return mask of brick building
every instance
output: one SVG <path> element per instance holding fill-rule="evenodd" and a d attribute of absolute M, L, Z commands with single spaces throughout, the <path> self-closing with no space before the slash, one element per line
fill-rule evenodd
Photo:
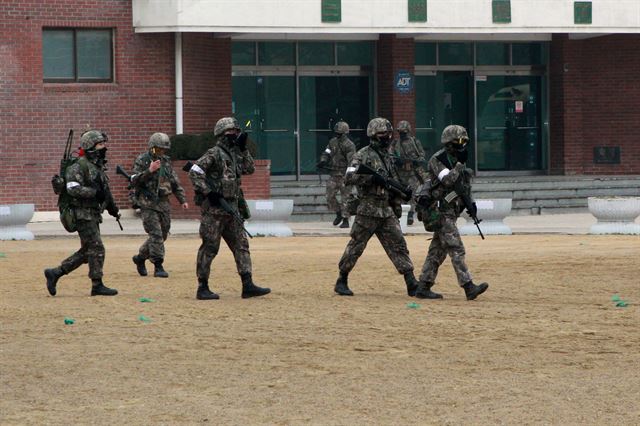
<path fill-rule="evenodd" d="M 441 129 L 453 122 L 467 126 L 473 139 L 471 163 L 478 175 L 640 175 L 640 89 L 640 3 L 634 0 L 577 2 L 566 0 L 457 0 L 389 1 L 382 5 L 369 0 L 213 2 L 198 0 L 173 1 L 107 0 L 5 0 L 0 3 L 0 204 L 34 202 L 38 211 L 56 210 L 56 201 L 48 180 L 56 172 L 69 127 L 79 133 L 88 123 L 110 135 L 110 163 L 130 165 L 154 131 L 172 134 L 209 132 L 219 117 L 234 114 L 259 146 L 259 158 L 271 160 L 271 180 L 304 180 L 315 173 L 314 165 L 337 120 L 348 120 L 357 143 L 365 143 L 364 130 L 369 119 L 381 114 L 394 122 L 409 120 L 428 152 L 437 148 Z M 247 186 L 249 198 L 268 195 L 269 181 L 264 176 Z M 112 180 L 119 203 L 126 205 L 126 186 L 114 175 Z"/>

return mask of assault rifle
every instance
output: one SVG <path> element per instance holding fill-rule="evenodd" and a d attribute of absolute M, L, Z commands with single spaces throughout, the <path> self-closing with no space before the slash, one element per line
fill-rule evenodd
<path fill-rule="evenodd" d="M 455 183 L 454 186 L 454 191 L 453 191 L 445 196 L 445 200 L 449 203 L 455 199 L 455 198 L 460 197 L 467 212 L 469 216 L 473 221 L 474 225 L 478 228 L 479 234 L 483 240 L 485 239 L 483 234 L 479 226 L 482 219 L 478 219 L 477 214 L 477 209 L 467 190 L 465 190 L 462 180 L 464 175 L 461 175 Z"/>
<path fill-rule="evenodd" d="M 215 199 L 220 208 L 233 217 L 236 222 L 240 225 L 249 238 L 253 238 L 252 234 L 245 228 L 244 223 L 244 219 L 240 216 L 239 212 L 232 207 L 227 201 L 224 197 L 220 196 Z M 190 171 L 194 164 L 188 160 L 182 168 L 183 171 L 188 172 Z M 213 186 L 209 178 L 206 178 L 206 181 L 210 188 Z"/>
<path fill-rule="evenodd" d="M 133 189 L 133 185 L 132 180 L 133 176 L 128 174 L 120 165 L 116 165 L 116 174 L 118 174 L 124 177 L 129 183 L 128 189 Z M 149 190 L 145 189 L 141 189 L 141 190 L 148 198 L 152 200 L 157 201 L 158 197 L 157 194 L 152 194 Z"/>
<path fill-rule="evenodd" d="M 409 201 L 412 196 L 412 190 L 398 181 L 389 177 L 384 176 L 379 173 L 370 167 L 364 164 L 360 164 L 356 169 L 355 174 L 364 175 L 369 175 L 376 178 L 376 179 L 384 182 L 384 187 L 391 192 L 401 197 L 405 201 Z"/>

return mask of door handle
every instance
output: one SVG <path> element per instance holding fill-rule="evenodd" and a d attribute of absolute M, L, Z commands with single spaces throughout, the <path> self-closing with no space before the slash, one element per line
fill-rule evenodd
<path fill-rule="evenodd" d="M 307 129 L 308 132 L 331 132 L 331 130 L 325 129 Z"/>
<path fill-rule="evenodd" d="M 262 131 L 267 133 L 271 132 L 287 132 L 290 130 L 286 129 L 266 129 Z"/>
<path fill-rule="evenodd" d="M 486 126 L 482 128 L 485 130 L 505 130 L 508 128 L 506 127 L 494 127 Z"/>
<path fill-rule="evenodd" d="M 538 129 L 538 127 L 534 127 L 536 126 L 532 127 L 516 127 L 516 129 L 521 130 L 525 130 Z"/>

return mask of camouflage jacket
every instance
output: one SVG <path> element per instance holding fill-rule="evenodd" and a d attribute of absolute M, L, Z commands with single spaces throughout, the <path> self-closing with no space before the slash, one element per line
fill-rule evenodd
<path fill-rule="evenodd" d="M 464 208 L 461 197 L 456 197 L 450 204 L 444 200 L 446 196 L 454 190 L 454 185 L 458 179 L 462 179 L 464 190 L 470 194 L 471 188 L 471 177 L 472 173 L 471 169 L 467 169 L 464 164 L 458 162 L 446 152 L 444 148 L 438 151 L 430 158 L 427 168 L 427 175 L 431 185 L 431 197 L 435 200 L 439 202 L 439 210 L 445 213 L 452 215 L 459 216 Z"/>
<path fill-rule="evenodd" d="M 357 210 L 358 215 L 386 218 L 394 215 L 393 207 L 400 206 L 400 200 L 395 197 L 386 189 L 373 184 L 372 180 L 372 176 L 354 174 L 360 164 L 365 164 L 385 176 L 398 180 L 399 177 L 392 158 L 387 151 L 378 150 L 369 145 L 359 150 L 354 156 L 350 165 L 347 169 L 346 174 L 346 183 L 350 185 L 355 185 L 357 190 L 359 200 L 360 200 Z"/>
<path fill-rule="evenodd" d="M 184 190 L 180 184 L 177 174 L 172 168 L 169 156 L 164 156 L 160 157 L 161 163 L 161 168 L 154 172 L 149 172 L 149 165 L 155 160 L 148 151 L 139 155 L 134 162 L 131 183 L 135 190 L 134 198 L 136 203 L 142 208 L 157 209 L 165 210 L 169 208 L 168 196 L 174 193 L 181 205 L 186 202 L 185 194 Z"/>
<path fill-rule="evenodd" d="M 196 196 L 203 197 L 202 206 L 203 210 L 210 208 L 222 214 L 223 210 L 216 206 L 210 206 L 207 196 L 210 192 L 219 193 L 226 199 L 233 208 L 238 209 L 238 200 L 241 196 L 241 176 L 251 174 L 255 171 L 254 161 L 248 150 L 241 152 L 237 147 L 228 145 L 225 141 L 219 140 L 217 144 L 196 161 L 188 173 L 196 192 Z"/>
<path fill-rule="evenodd" d="M 348 166 L 351 162 L 356 150 L 355 144 L 349 139 L 347 135 L 342 135 L 338 138 L 334 137 L 329 142 L 321 157 L 321 161 L 327 163 L 331 175 L 344 175 Z"/>
<path fill-rule="evenodd" d="M 104 210 L 113 211 L 117 209 L 108 184 L 109 180 L 106 174 L 104 165 L 99 165 L 89 160 L 85 157 L 80 157 L 71 165 L 66 170 L 65 176 L 66 184 L 66 191 L 72 198 L 71 204 L 75 210 L 76 220 L 95 221 L 102 223 L 101 215 Z"/>
<path fill-rule="evenodd" d="M 424 150 L 420 141 L 412 136 L 407 136 L 406 138 L 395 140 L 392 147 L 392 152 L 401 180 L 407 184 L 409 179 L 415 176 L 419 181 L 423 182 L 427 180 L 425 169 L 427 164 Z"/>

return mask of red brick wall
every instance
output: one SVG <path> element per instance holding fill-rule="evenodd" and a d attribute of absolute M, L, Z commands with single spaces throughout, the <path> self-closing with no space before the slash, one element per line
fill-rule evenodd
<path fill-rule="evenodd" d="M 0 203 L 34 202 L 38 211 L 56 210 L 56 199 L 50 185 L 50 177 L 58 172 L 59 162 L 69 127 L 76 130 L 75 146 L 79 145 L 79 135 L 87 123 L 108 133 L 110 138 L 109 147 L 110 176 L 118 202 L 125 206 L 126 195 L 125 184 L 114 172 L 115 164 L 131 165 L 136 155 L 145 149 L 148 136 L 157 131 L 173 134 L 175 130 L 174 75 L 174 34 L 135 35 L 132 28 L 131 1 L 113 0 L 84 0 L 81 5 L 74 0 L 1 0 L 0 8 Z M 43 83 L 42 48 L 42 28 L 50 26 L 114 28 L 116 83 L 80 84 L 61 84 Z"/>
<path fill-rule="evenodd" d="M 415 63 L 414 52 L 414 38 L 398 38 L 394 35 L 381 34 L 377 46 L 377 55 L 378 65 L 377 74 L 378 96 L 378 115 L 390 120 L 395 128 L 400 120 L 408 120 L 415 129 L 415 88 L 408 93 L 400 93 L 395 88 L 395 76 L 398 71 L 409 71 L 413 76 Z"/>
<path fill-rule="evenodd" d="M 598 37 L 581 40 L 571 40 L 565 35 L 555 35 L 551 44 L 550 101 L 551 151 L 551 172 L 555 174 L 640 174 L 640 144 L 636 141 L 640 131 L 640 48 L 640 34 Z M 593 151 L 595 146 L 619 146 L 621 151 L 621 164 L 593 164 Z"/>
<path fill-rule="evenodd" d="M 207 131 L 212 131 L 217 120 L 222 117 L 231 115 L 232 96 L 231 75 L 231 47 L 229 38 L 217 38 L 211 33 L 183 33 L 183 61 L 184 133 L 201 133 Z"/>
<path fill-rule="evenodd" d="M 270 199 L 270 160 L 255 160 L 255 172 L 250 175 L 243 176 L 242 181 L 242 186 L 246 199 L 256 200 L 257 199 Z M 193 203 L 194 195 L 194 190 L 187 173 L 181 170 L 185 161 L 174 161 L 172 164 L 173 168 L 178 172 L 179 178 L 182 185 L 185 190 L 188 203 L 190 204 L 190 208 L 186 211 L 181 209 L 177 200 L 175 197 L 171 196 L 172 210 L 172 216 L 175 218 L 183 218 L 196 219 L 200 217 L 200 209 Z"/>

